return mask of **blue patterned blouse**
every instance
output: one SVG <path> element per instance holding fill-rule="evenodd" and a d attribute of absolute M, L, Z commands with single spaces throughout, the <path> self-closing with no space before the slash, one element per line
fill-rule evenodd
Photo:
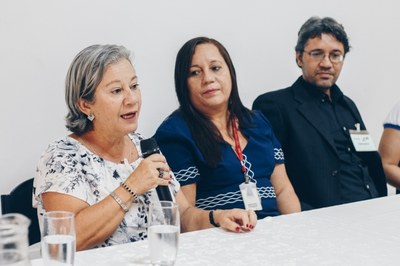
<path fill-rule="evenodd" d="M 239 187 L 244 181 L 244 176 L 241 169 L 241 165 L 232 147 L 227 143 L 219 145 L 222 151 L 223 159 L 215 168 L 210 167 L 205 160 L 197 146 L 187 125 L 182 116 L 179 112 L 174 112 L 161 124 L 156 133 L 155 137 L 173 172 L 182 186 L 195 183 L 197 188 L 196 195 L 196 207 L 208 210 L 219 209 L 244 208 L 244 205 Z M 276 164 L 284 163 L 284 156 L 280 144 L 276 138 L 268 121 L 259 111 L 253 111 L 251 127 L 241 130 L 248 140 L 248 144 L 244 147 L 243 154 L 246 170 L 252 181 L 256 183 L 263 209 L 256 212 L 259 219 L 269 216 L 275 216 L 280 214 L 277 207 L 275 191 L 270 181 L 270 177 Z"/>

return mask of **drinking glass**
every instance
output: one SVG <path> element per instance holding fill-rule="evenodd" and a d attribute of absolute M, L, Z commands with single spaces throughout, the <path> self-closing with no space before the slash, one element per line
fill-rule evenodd
<path fill-rule="evenodd" d="M 180 228 L 180 218 L 178 204 L 171 201 L 158 201 L 151 204 L 149 210 L 149 219 L 148 236 L 150 252 L 150 258 L 152 265 L 166 266 L 170 266 L 174 265 L 177 256 Z"/>
<path fill-rule="evenodd" d="M 73 212 L 61 211 L 51 211 L 45 213 L 43 217 L 42 244 L 42 256 L 44 265 L 74 265 L 74 260 L 76 248 L 75 221 Z"/>
<path fill-rule="evenodd" d="M 30 265 L 28 254 L 28 229 L 30 222 L 28 218 L 21 214 L 15 213 L 11 213 L 0 216 L 0 265 L 15 266 L 23 266 Z"/>

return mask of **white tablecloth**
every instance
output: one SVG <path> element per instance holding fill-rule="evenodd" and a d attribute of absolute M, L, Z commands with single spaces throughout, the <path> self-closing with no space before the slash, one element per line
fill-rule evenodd
<path fill-rule="evenodd" d="M 382 198 L 299 213 L 260 220 L 253 232 L 236 234 L 216 228 L 181 234 L 177 261 L 175 266 L 194 265 L 337 265 L 400 265 L 400 259 L 398 255 L 400 251 L 400 196 L 391 196 Z M 80 252 L 76 254 L 76 266 L 91 265 L 148 265 L 149 260 L 148 241 L 139 242 Z M 32 261 L 32 266 L 42 265 L 41 259 Z"/>

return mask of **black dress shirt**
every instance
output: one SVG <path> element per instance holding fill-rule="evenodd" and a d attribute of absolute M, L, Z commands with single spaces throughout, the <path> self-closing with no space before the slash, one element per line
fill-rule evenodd
<path fill-rule="evenodd" d="M 333 87 L 330 92 L 331 98 L 319 89 L 309 84 L 307 84 L 315 98 L 319 103 L 319 108 L 324 119 L 331 135 L 340 160 L 340 168 L 336 177 L 339 178 L 341 198 L 341 203 L 346 203 L 373 198 L 377 197 L 378 195 L 375 185 L 368 172 L 367 166 L 363 164 L 361 158 L 357 155 L 350 136 L 349 129 L 356 129 L 355 124 L 346 124 L 346 121 L 354 121 L 352 114 L 343 100 L 343 93 L 337 87 Z"/>

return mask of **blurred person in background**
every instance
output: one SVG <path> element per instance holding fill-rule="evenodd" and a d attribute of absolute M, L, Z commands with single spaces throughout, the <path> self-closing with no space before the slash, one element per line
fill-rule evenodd
<path fill-rule="evenodd" d="M 392 108 L 384 122 L 384 130 L 380 142 L 379 146 L 379 150 L 382 160 L 384 170 L 386 175 L 387 181 L 392 186 L 396 187 L 398 194 L 400 187 L 400 101 Z"/>

